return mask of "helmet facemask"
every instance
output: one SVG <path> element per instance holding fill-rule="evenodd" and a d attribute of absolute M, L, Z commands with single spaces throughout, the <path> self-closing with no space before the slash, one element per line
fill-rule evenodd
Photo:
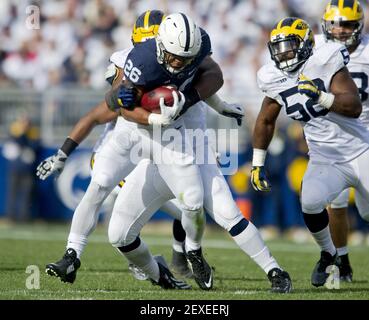
<path fill-rule="evenodd" d="M 157 59 L 159 63 L 164 65 L 164 66 L 170 73 L 175 74 L 179 73 L 192 63 L 196 56 L 184 56 L 176 55 L 172 53 L 165 49 L 164 45 L 159 36 L 156 38 L 157 52 Z M 173 64 L 175 62 L 180 65 L 178 67 L 174 67 Z"/>
<path fill-rule="evenodd" d="M 181 73 L 187 66 L 191 64 L 201 51 L 202 39 L 200 28 L 187 16 L 181 13 L 175 13 L 166 17 L 164 21 L 160 25 L 156 39 L 157 59 L 160 64 L 168 71 L 173 74 Z"/>
<path fill-rule="evenodd" d="M 268 46 L 272 59 L 275 63 L 278 69 L 287 72 L 291 72 L 295 71 L 310 57 L 312 53 L 313 43 L 309 38 L 309 32 L 307 32 L 305 42 L 299 35 L 293 34 L 287 36 L 279 37 L 268 42 Z"/>
<path fill-rule="evenodd" d="M 337 21 L 331 20 L 326 20 L 322 19 L 322 28 L 324 33 L 327 40 L 331 40 L 342 44 L 346 46 L 346 47 L 350 47 L 355 46 L 359 44 L 361 40 L 361 34 L 363 27 L 363 23 L 362 19 L 353 21 L 341 20 Z M 333 29 L 341 29 L 341 32 L 335 33 Z M 350 31 L 344 31 L 348 29 Z"/>

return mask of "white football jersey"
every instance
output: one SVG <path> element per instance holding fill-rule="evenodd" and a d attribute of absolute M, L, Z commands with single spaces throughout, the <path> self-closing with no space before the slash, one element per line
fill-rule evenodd
<path fill-rule="evenodd" d="M 121 69 L 124 67 L 125 61 L 129 53 L 132 49 L 133 48 L 128 48 L 121 51 L 114 52 L 111 56 L 110 59 L 111 64 L 108 67 L 105 75 L 106 79 L 107 79 L 114 76 L 116 72 L 116 67 L 121 68 Z M 114 120 L 106 124 L 104 130 L 95 144 L 92 151 L 96 153 L 99 152 L 103 144 L 107 141 L 116 125 L 116 120 Z"/>
<path fill-rule="evenodd" d="M 306 140 L 309 148 L 309 154 L 311 161 L 322 163 L 341 163 L 351 161 L 369 148 L 369 131 L 360 120 L 339 115 L 326 109 L 315 103 L 306 96 L 298 93 L 297 87 L 299 74 L 302 73 L 315 82 L 319 89 L 326 92 L 330 92 L 330 83 L 333 76 L 349 62 L 349 54 L 345 46 L 332 42 L 328 42 L 315 47 L 312 55 L 297 73 L 286 73 L 278 69 L 272 61 L 259 70 L 257 76 L 258 85 L 265 95 L 275 100 L 282 106 L 289 117 L 302 123 Z"/>
<path fill-rule="evenodd" d="M 361 42 L 354 52 L 350 54 L 350 61 L 347 66 L 350 72 L 351 76 L 355 82 L 358 88 L 362 103 L 363 110 L 359 118 L 363 122 L 369 127 L 369 62 L 369 35 L 363 35 Z M 323 34 L 320 34 L 315 37 L 316 44 L 319 46 L 327 42 Z"/>

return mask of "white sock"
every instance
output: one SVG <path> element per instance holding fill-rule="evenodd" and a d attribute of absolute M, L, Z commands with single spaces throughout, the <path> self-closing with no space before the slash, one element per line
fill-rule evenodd
<path fill-rule="evenodd" d="M 278 268 L 281 269 L 275 259 L 271 254 L 269 250 L 266 246 L 257 228 L 250 222 L 249 223 L 245 230 L 233 238 L 240 248 L 252 259 L 267 273 L 274 268 Z"/>
<path fill-rule="evenodd" d="M 68 239 L 67 245 L 66 248 L 71 248 L 75 250 L 77 254 L 77 258 L 80 259 L 81 256 L 85 246 L 87 245 L 87 237 L 82 235 L 70 233 Z"/>
<path fill-rule="evenodd" d="M 201 241 L 203 236 L 205 225 L 206 218 L 202 208 L 199 211 L 182 210 L 182 217 L 181 221 L 183 228 L 186 232 L 186 236 L 185 245 L 186 251 L 191 251 L 200 249 L 201 245 Z"/>
<path fill-rule="evenodd" d="M 317 243 L 320 247 L 322 251 L 325 251 L 331 254 L 332 256 L 336 254 L 336 249 L 333 243 L 330 232 L 329 225 L 320 231 L 315 233 L 311 233 Z"/>
<path fill-rule="evenodd" d="M 145 243 L 141 240 L 140 244 L 137 248 L 133 250 L 128 252 L 124 252 L 123 255 L 131 262 L 142 270 L 146 274 L 152 279 L 158 283 L 160 275 L 158 263 L 154 259 Z M 122 253 L 119 249 L 117 250 Z"/>
<path fill-rule="evenodd" d="M 103 202 L 110 192 L 111 188 L 102 187 L 95 182 L 91 182 L 88 187 L 85 194 L 77 207 L 74 212 L 70 232 L 68 238 L 67 248 L 72 248 L 77 251 L 77 256 L 79 259 L 85 247 L 87 244 L 87 239 L 90 234 L 94 231 L 97 223 L 99 210 Z"/>
<path fill-rule="evenodd" d="M 178 241 L 175 239 L 173 239 L 172 247 L 174 251 L 181 253 L 183 253 L 183 248 L 182 246 L 183 242 Z"/>
<path fill-rule="evenodd" d="M 348 253 L 348 248 L 347 246 L 343 246 L 345 247 L 336 248 L 337 250 L 338 256 L 340 256 L 347 255 Z"/>

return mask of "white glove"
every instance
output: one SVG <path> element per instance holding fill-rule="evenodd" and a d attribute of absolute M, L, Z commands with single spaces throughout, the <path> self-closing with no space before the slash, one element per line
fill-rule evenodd
<path fill-rule="evenodd" d="M 165 126 L 170 125 L 173 121 L 173 119 L 167 116 L 165 116 L 161 114 L 151 113 L 148 117 L 148 122 L 150 125 L 161 126 Z"/>
<path fill-rule="evenodd" d="M 240 104 L 228 103 L 220 99 L 216 94 L 213 95 L 205 100 L 206 103 L 220 114 L 231 118 L 235 118 L 236 119 L 239 126 L 242 124 L 242 119 L 244 116 L 244 110 L 242 106 Z"/>
<path fill-rule="evenodd" d="M 36 174 L 41 180 L 45 180 L 47 178 L 52 174 L 55 174 L 56 178 L 60 175 L 64 168 L 65 164 L 65 162 L 68 156 L 61 150 L 59 149 L 57 153 L 54 155 L 49 157 L 44 160 L 38 165 Z"/>
<path fill-rule="evenodd" d="M 174 119 L 178 116 L 182 109 L 185 103 L 185 97 L 182 92 L 178 91 L 178 92 L 180 96 L 180 100 L 176 91 L 172 91 L 173 99 L 173 105 L 171 106 L 166 106 L 164 101 L 164 97 L 160 98 L 160 104 L 161 114 L 169 117 L 173 119 Z"/>
<path fill-rule="evenodd" d="M 221 114 L 227 117 L 234 118 L 236 119 L 239 126 L 242 124 L 242 119 L 244 116 L 245 115 L 243 107 L 239 104 L 232 103 L 228 103 L 224 101 L 223 100 L 224 105 L 224 109 Z"/>

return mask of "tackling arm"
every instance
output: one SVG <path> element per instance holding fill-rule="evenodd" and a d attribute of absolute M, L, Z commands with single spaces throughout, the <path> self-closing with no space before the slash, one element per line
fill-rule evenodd
<path fill-rule="evenodd" d="M 67 139 L 70 139 L 78 145 L 85 139 L 96 125 L 103 124 L 110 122 L 118 117 L 118 112 L 111 110 L 105 101 L 101 102 L 90 111 L 81 118 L 75 125 L 69 135 Z M 123 73 L 121 69 L 117 67 L 117 76 L 112 84 L 112 87 L 115 88 L 122 82 L 123 77 Z M 68 155 L 75 150 L 63 150 L 63 147 L 60 149 Z"/>
<path fill-rule="evenodd" d="M 222 72 L 218 64 L 208 55 L 201 63 L 197 72 L 196 77 L 193 84 L 193 87 L 198 93 L 200 100 L 204 100 L 215 94 L 223 85 L 224 81 Z"/>
<path fill-rule="evenodd" d="M 68 137 L 79 144 L 86 138 L 95 126 L 100 124 L 104 124 L 116 119 L 118 117 L 118 113 L 109 109 L 105 101 L 103 101 L 82 117 L 76 124 L 73 128 Z"/>
<path fill-rule="evenodd" d="M 149 117 L 151 113 L 139 106 L 131 106 L 133 107 L 125 108 L 126 107 L 120 108 L 120 113 L 126 120 L 134 122 L 145 125 L 149 125 Z M 137 102 L 142 95 L 144 91 L 142 88 L 136 87 L 132 84 L 126 80 L 120 85 L 123 86 L 132 86 L 135 88 L 136 92 L 136 100 Z"/>
<path fill-rule="evenodd" d="M 44 180 L 52 174 L 59 175 L 63 171 L 65 163 L 68 157 L 89 134 L 94 127 L 99 124 L 105 124 L 117 118 L 118 114 L 116 111 L 110 110 L 105 101 L 103 101 L 82 117 L 76 124 L 56 154 L 47 158 L 40 163 L 37 168 L 36 175 L 42 180 Z M 119 72 L 112 86 L 115 86 L 122 81 L 123 72 Z"/>

